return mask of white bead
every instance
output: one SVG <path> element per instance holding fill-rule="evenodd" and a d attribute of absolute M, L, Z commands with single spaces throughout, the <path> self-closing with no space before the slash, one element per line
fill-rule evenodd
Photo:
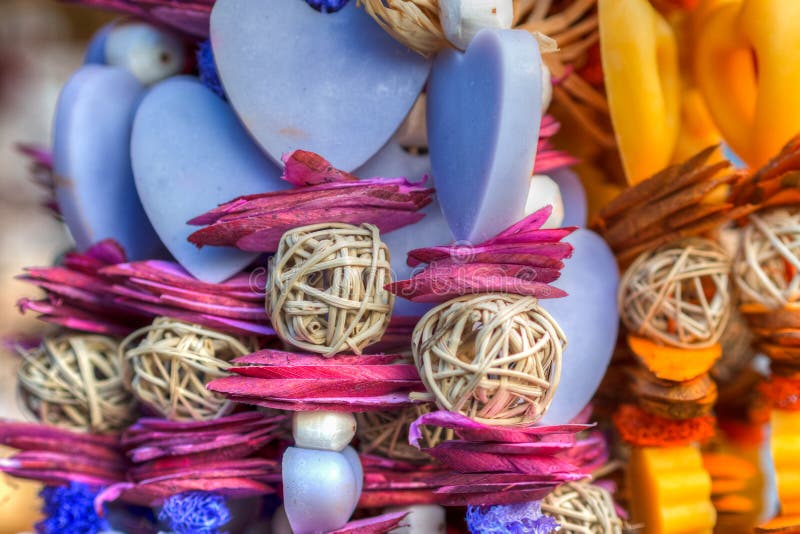
<path fill-rule="evenodd" d="M 466 49 L 474 36 L 482 29 L 487 28 L 507 29 L 511 27 L 513 19 L 513 0 L 439 0 L 439 15 L 445 35 L 450 43 L 462 50 Z"/>
<path fill-rule="evenodd" d="M 551 104 L 553 91 L 552 86 L 551 72 L 543 60 L 541 63 L 542 95 L 542 114 L 544 115 Z"/>
<path fill-rule="evenodd" d="M 183 70 L 186 59 L 186 50 L 180 39 L 173 34 L 146 23 L 138 22 L 121 24 L 110 31 L 106 40 L 105 49 L 106 64 L 124 68 L 131 72 L 142 84 L 149 85 L 177 74 Z"/>
<path fill-rule="evenodd" d="M 526 217 L 547 205 L 551 205 L 553 208 L 552 213 L 545 223 L 542 228 L 559 228 L 564 218 L 564 209 L 560 189 L 557 183 L 548 176 L 544 175 L 534 175 L 531 181 L 528 196 L 524 213 Z"/>
<path fill-rule="evenodd" d="M 354 437 L 356 429 L 356 420 L 352 414 L 339 412 L 313 411 L 315 412 L 295 412 L 292 426 L 295 445 L 304 448 L 335 451 L 342 451 Z"/>
<path fill-rule="evenodd" d="M 329 451 L 314 450 L 295 447 L 287 447 L 282 459 L 282 472 L 285 510 L 293 531 L 297 534 L 306 534 L 336 530 L 346 524 L 355 508 L 358 500 L 357 490 L 358 486 L 351 463 L 342 453 Z"/>
<path fill-rule="evenodd" d="M 445 510 L 442 506 L 436 505 L 411 505 L 413 506 L 387 508 L 385 512 L 409 511 L 409 513 L 403 521 L 406 526 L 401 526 L 392 530 L 390 534 L 437 534 L 446 532 L 446 515 Z"/>

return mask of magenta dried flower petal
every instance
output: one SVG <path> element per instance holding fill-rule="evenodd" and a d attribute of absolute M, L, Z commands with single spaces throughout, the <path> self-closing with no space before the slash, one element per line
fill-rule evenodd
<path fill-rule="evenodd" d="M 332 532 L 329 534 L 382 534 L 391 531 L 399 526 L 404 525 L 403 521 L 409 513 L 408 511 L 399 511 L 368 518 L 352 521 L 348 523 L 342 528 Z"/>

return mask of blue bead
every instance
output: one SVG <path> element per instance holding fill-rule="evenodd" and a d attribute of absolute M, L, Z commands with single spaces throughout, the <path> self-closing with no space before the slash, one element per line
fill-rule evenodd
<path fill-rule="evenodd" d="M 306 0 L 309 6 L 315 9 L 324 13 L 332 13 L 337 11 L 344 7 L 348 2 L 348 0 Z"/>

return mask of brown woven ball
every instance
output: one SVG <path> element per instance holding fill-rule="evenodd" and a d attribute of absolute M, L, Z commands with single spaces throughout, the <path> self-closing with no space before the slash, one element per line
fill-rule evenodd
<path fill-rule="evenodd" d="M 550 404 L 560 379 L 562 353 L 567 341 L 563 332 L 548 313 L 538 306 L 536 298 L 492 293 L 464 296 L 451 300 L 429 311 L 416 325 L 412 339 L 413 357 L 423 382 L 439 408 L 461 413 L 479 422 L 494 425 L 520 425 L 534 423 L 542 417 Z"/>
<path fill-rule="evenodd" d="M 754 213 L 749 216 L 749 224 L 744 228 L 738 254 L 734 266 L 734 279 L 740 291 L 742 301 L 746 303 L 759 303 L 771 309 L 776 309 L 800 301 L 800 207 L 774 209 L 761 213 Z"/>
<path fill-rule="evenodd" d="M 174 421 L 210 420 L 228 414 L 234 405 L 224 397 L 206 389 L 206 384 L 214 379 L 228 375 L 229 362 L 233 359 L 253 352 L 256 348 L 254 340 L 237 338 L 199 326 L 160 316 L 150 325 L 134 332 L 121 342 L 119 349 L 126 366 L 126 372 L 131 378 L 131 386 L 134 394 L 144 406 L 161 416 Z"/>
<path fill-rule="evenodd" d="M 108 337 L 96 335 L 66 335 L 55 338 L 45 338 L 37 349 L 19 351 L 24 361 L 18 372 L 18 388 L 24 406 L 32 415 L 43 423 L 68 429 L 98 433 L 110 433 L 124 429 L 136 419 L 136 402 L 123 381 L 122 364 L 117 351 L 117 341 Z"/>
<path fill-rule="evenodd" d="M 421 404 L 400 410 L 386 411 L 374 411 L 355 414 L 358 423 L 357 428 L 361 452 L 368 454 L 375 454 L 397 460 L 413 462 L 428 462 L 432 460 L 430 456 L 413 446 L 409 444 L 409 427 L 420 416 L 431 411 L 431 404 Z M 439 427 L 433 427 L 421 426 L 422 438 L 419 445 L 423 448 L 430 448 L 445 440 L 452 439 L 453 431 Z"/>
<path fill-rule="evenodd" d="M 669 345 L 684 348 L 700 348 L 710 346 L 718 342 L 726 326 L 731 313 L 731 299 L 729 283 L 731 264 L 724 250 L 718 244 L 706 239 L 692 238 L 674 243 L 640 255 L 626 271 L 621 281 L 618 296 L 618 307 L 625 326 L 634 333 L 657 340 Z"/>
<path fill-rule="evenodd" d="M 623 523 L 616 511 L 613 500 L 609 492 L 601 487 L 584 482 L 570 482 L 560 486 L 542 500 L 542 511 L 555 519 L 560 525 L 559 532 L 569 534 L 621 534 L 623 530 Z"/>
<path fill-rule="evenodd" d="M 270 263 L 267 285 L 266 308 L 276 333 L 283 341 L 303 350 L 329 356 L 344 352 L 359 354 L 366 347 L 380 340 L 389 323 L 395 297 L 383 287 L 391 282 L 390 255 L 375 226 L 367 224 L 358 227 L 346 224 L 326 223 L 296 228 L 284 234 Z"/>

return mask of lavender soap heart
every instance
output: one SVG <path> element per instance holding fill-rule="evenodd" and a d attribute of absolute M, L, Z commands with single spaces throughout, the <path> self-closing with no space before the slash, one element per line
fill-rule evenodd
<path fill-rule="evenodd" d="M 217 0 L 211 14 L 211 36 L 217 67 L 227 95 L 243 123 L 276 163 L 282 155 L 296 149 L 305 149 L 321 154 L 337 168 L 348 171 L 358 168 L 381 149 L 401 124 L 422 90 L 430 69 L 429 61 L 399 44 L 391 37 L 353 1 L 336 13 L 320 13 L 301 0 Z"/>
<path fill-rule="evenodd" d="M 201 250 L 187 241 L 187 236 L 198 228 L 187 224 L 188 220 L 238 196 L 287 188 L 288 184 L 280 179 L 280 171 L 260 150 L 247 134 L 228 105 L 196 79 L 188 77 L 176 77 L 163 82 L 152 88 L 142 102 L 134 122 L 131 150 L 136 186 L 146 212 L 159 235 L 176 260 L 195 277 L 208 282 L 220 282 L 246 267 L 257 255 L 229 248 L 206 247 Z"/>
<path fill-rule="evenodd" d="M 116 239 L 124 248 L 129 258 L 134 260 L 147 259 L 160 255 L 164 249 L 148 220 L 137 195 L 131 166 L 130 151 L 131 130 L 136 110 L 146 89 L 133 75 L 124 69 L 99 65 L 85 65 L 74 74 L 60 94 L 55 118 L 53 144 L 54 170 L 57 176 L 55 191 L 59 208 L 79 250 L 84 250 L 97 241 L 108 238 Z"/>
<path fill-rule="evenodd" d="M 436 58 L 428 85 L 427 108 L 428 136 L 432 169 L 440 204 L 455 239 L 480 242 L 492 237 L 523 217 L 535 157 L 541 118 L 541 62 L 538 43 L 527 31 L 486 29 L 479 32 L 464 53 L 451 49 L 441 52 Z"/>

